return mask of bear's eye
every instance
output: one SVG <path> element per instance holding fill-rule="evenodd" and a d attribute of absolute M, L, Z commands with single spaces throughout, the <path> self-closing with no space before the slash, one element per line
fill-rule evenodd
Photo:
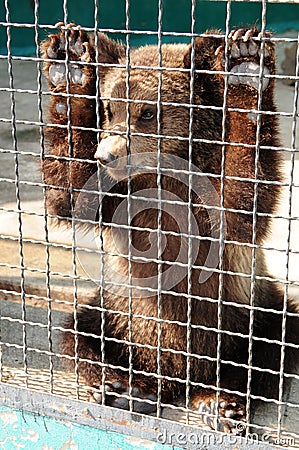
<path fill-rule="evenodd" d="M 147 109 L 146 109 L 142 112 L 141 117 L 142 120 L 150 120 L 154 119 L 156 114 L 155 111 L 155 110 L 149 108 Z"/>
<path fill-rule="evenodd" d="M 108 120 L 111 121 L 113 117 L 113 116 L 109 102 L 107 106 Z"/>

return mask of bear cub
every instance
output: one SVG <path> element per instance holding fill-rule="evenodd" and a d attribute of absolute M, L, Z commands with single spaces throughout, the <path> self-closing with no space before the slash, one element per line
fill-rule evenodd
<path fill-rule="evenodd" d="M 98 295 L 87 305 L 79 298 L 80 307 L 65 323 L 62 351 L 70 365 L 77 368 L 90 387 L 93 401 L 116 407 L 147 413 L 185 397 L 185 410 L 197 411 L 201 419 L 212 428 L 230 433 L 243 434 L 255 399 L 274 401 L 279 395 L 280 365 L 284 359 L 284 374 L 292 374 L 297 352 L 299 323 L 294 303 L 290 300 L 286 306 L 281 288 L 269 276 L 261 247 L 266 236 L 279 199 L 281 181 L 278 131 L 274 100 L 275 49 L 268 32 L 261 36 L 257 28 L 241 29 L 230 32 L 227 43 L 220 32 L 210 31 L 190 44 L 167 44 L 129 49 L 100 32 L 95 36 L 74 25 L 58 24 L 61 30 L 42 43 L 45 72 L 51 94 L 48 110 L 49 124 L 46 134 L 49 150 L 42 164 L 48 214 L 70 224 L 81 224 L 84 233 L 93 233 L 99 255 L 91 265 L 99 284 Z"/>

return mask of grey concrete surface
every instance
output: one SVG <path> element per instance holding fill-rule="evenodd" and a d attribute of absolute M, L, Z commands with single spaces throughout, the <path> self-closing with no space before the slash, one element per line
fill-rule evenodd
<path fill-rule="evenodd" d="M 0 90 L 0 148 L 8 151 L 17 149 L 20 153 L 16 155 L 9 153 L 1 153 L 0 178 L 10 179 L 14 180 L 16 176 L 15 169 L 15 158 L 17 158 L 19 163 L 19 178 L 23 183 L 21 185 L 20 194 L 23 201 L 42 198 L 42 189 L 24 184 L 25 181 L 34 182 L 39 182 L 41 179 L 39 171 L 39 157 L 41 152 L 39 135 L 40 131 L 39 127 L 33 124 L 19 123 L 16 124 L 16 132 L 17 142 L 15 147 L 12 137 L 12 128 L 11 123 L 13 111 L 12 110 L 12 94 L 15 101 L 15 105 L 14 112 L 16 120 L 22 122 L 26 121 L 33 122 L 39 122 L 38 107 L 38 99 L 37 95 L 29 91 L 37 91 L 37 63 L 30 61 L 12 61 L 13 81 L 13 89 L 20 91 L 13 93 L 9 92 L 10 85 L 8 71 L 8 65 L 6 60 L 0 60 L 0 88 L 8 89 L 5 91 Z M 0 203 L 11 201 L 15 201 L 16 196 L 14 184 L 7 182 L 1 181 L 0 186 L 1 192 Z M 44 104 L 48 97 L 43 97 Z"/>
<path fill-rule="evenodd" d="M 55 310 L 51 311 L 46 308 L 34 307 L 4 300 L 0 300 L 1 326 L 1 341 L 10 345 L 2 345 L 2 364 L 6 367 L 24 368 L 26 366 L 32 369 L 49 369 L 51 364 L 53 364 L 53 369 L 58 370 L 62 368 L 62 360 L 57 356 L 50 356 L 51 352 L 59 354 L 60 331 L 57 329 L 63 325 L 66 314 L 63 312 Z M 49 325 L 49 318 L 51 322 Z"/>

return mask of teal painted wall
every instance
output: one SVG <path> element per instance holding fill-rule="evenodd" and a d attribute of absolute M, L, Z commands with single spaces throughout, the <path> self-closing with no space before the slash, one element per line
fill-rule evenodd
<path fill-rule="evenodd" d="M 14 450 L 18 448 L 25 450 L 114 450 L 174 450 L 173 447 L 167 446 L 147 440 L 125 435 L 119 433 L 96 429 L 89 427 L 55 420 L 45 416 L 40 416 L 29 413 L 16 410 L 6 407 L 0 407 L 0 448 L 7 450 Z"/>
<path fill-rule="evenodd" d="M 163 31 L 190 32 L 191 0 L 163 0 Z M 282 32 L 288 29 L 299 29 L 299 4 L 276 4 L 270 3 L 267 7 L 267 27 L 275 32 Z M 208 28 L 219 28 L 224 29 L 225 25 L 226 7 L 226 2 L 206 1 L 198 0 L 196 10 L 196 32 L 202 32 Z M 130 25 L 132 30 L 157 30 L 158 0 L 130 0 L 130 12 L 131 18 Z M 125 0 L 99 0 L 99 10 L 98 19 L 100 27 L 120 29 L 125 28 Z M 94 0 L 68 0 L 68 22 L 73 22 L 90 27 L 94 26 Z M 231 26 L 259 23 L 261 15 L 261 3 L 233 2 Z M 11 31 L 14 54 L 27 54 L 34 53 L 34 29 L 12 27 Z M 62 0 L 39 0 L 39 24 L 49 24 L 53 25 L 64 17 Z M 29 0 L 9 0 L 11 22 L 22 23 L 34 23 L 34 14 Z M 137 45 L 145 43 L 156 43 L 156 37 L 145 36 L 137 37 L 132 36 L 132 44 Z M 6 35 L 6 27 L 0 25 L 0 52 L 5 53 Z M 0 21 L 5 23 L 5 13 L 4 2 L 0 4 Z M 45 29 L 40 31 L 40 39 L 44 38 L 50 31 Z M 165 41 L 184 40 L 180 38 L 164 38 Z M 119 39 L 122 35 L 116 35 Z"/>

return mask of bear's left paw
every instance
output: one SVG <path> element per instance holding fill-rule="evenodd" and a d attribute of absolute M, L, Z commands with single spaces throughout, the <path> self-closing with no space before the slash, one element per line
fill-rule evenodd
<path fill-rule="evenodd" d="M 104 389 L 102 385 L 94 386 L 92 391 L 90 391 L 90 401 L 97 403 L 102 403 L 103 390 L 105 389 L 105 404 L 116 408 L 130 410 L 129 396 L 130 394 L 134 398 L 133 403 L 133 411 L 139 413 L 148 414 L 156 411 L 156 406 L 157 398 L 155 394 L 148 392 L 143 388 L 136 385 L 133 385 L 130 393 L 129 385 L 125 382 L 117 380 L 113 381 L 106 381 Z"/>
<path fill-rule="evenodd" d="M 273 44 L 267 39 L 262 47 L 262 37 L 256 28 L 253 29 L 239 29 L 230 33 L 228 40 L 228 68 L 231 74 L 228 79 L 229 84 L 236 85 L 244 85 L 258 90 L 261 82 L 263 92 L 268 87 L 270 79 L 267 76 L 274 71 L 274 53 Z M 221 45 L 217 49 L 215 53 L 219 61 L 222 68 L 225 67 L 225 46 Z M 263 69 L 261 74 L 261 55 L 263 55 Z M 269 38 L 270 33 L 266 32 L 264 37 Z"/>
<path fill-rule="evenodd" d="M 55 25 L 63 29 L 57 34 L 53 34 L 49 35 L 49 40 L 44 42 L 43 46 L 45 59 L 56 60 L 54 61 L 48 61 L 48 71 L 47 76 L 50 82 L 55 86 L 66 82 L 66 74 L 67 72 L 65 60 L 68 58 L 69 63 L 68 66 L 70 82 L 75 84 L 84 85 L 86 81 L 86 76 L 84 72 L 84 66 L 82 63 L 87 63 L 93 61 L 93 50 L 90 45 L 88 36 L 86 32 L 80 29 L 80 26 L 75 26 L 74 24 L 70 24 L 65 27 L 62 22 Z"/>

